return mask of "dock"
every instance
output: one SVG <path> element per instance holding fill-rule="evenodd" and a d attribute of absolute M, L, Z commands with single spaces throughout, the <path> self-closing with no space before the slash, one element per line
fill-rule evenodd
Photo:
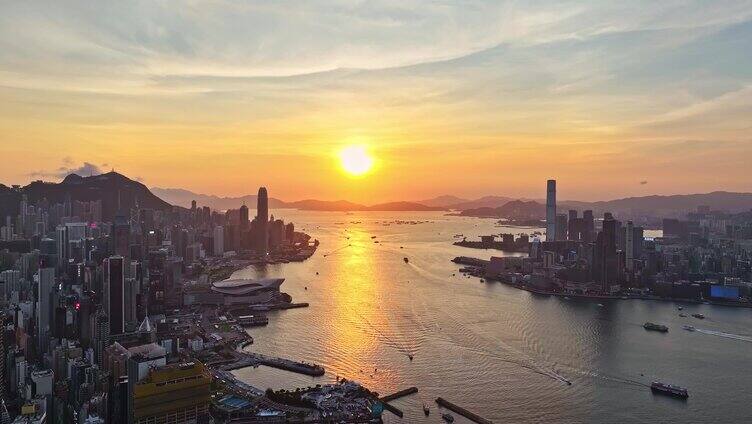
<path fill-rule="evenodd" d="M 385 396 L 380 398 L 380 402 L 386 403 L 400 398 L 409 395 L 419 392 L 417 387 L 409 387 L 411 388 L 404 389 L 390 395 Z"/>
<path fill-rule="evenodd" d="M 450 410 L 476 423 L 481 424 L 493 424 L 493 422 L 489 420 L 483 418 L 478 415 L 467 410 L 444 399 L 439 397 L 435 400 L 438 405 L 442 407 Z"/>
<path fill-rule="evenodd" d="M 255 367 L 262 365 L 311 376 L 321 376 L 325 374 L 325 370 L 322 366 L 305 362 L 267 356 L 262 354 L 246 352 L 234 352 L 235 357 L 233 361 L 220 366 L 219 370 L 228 371 L 249 367 L 250 366 Z"/>

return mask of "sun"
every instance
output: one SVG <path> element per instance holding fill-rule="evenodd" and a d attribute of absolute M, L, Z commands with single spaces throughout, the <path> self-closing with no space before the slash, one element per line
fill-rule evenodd
<path fill-rule="evenodd" d="M 366 148 L 361 145 L 352 145 L 344 148 L 339 153 L 340 162 L 343 170 L 348 174 L 352 176 L 361 176 L 370 171 L 373 165 L 373 159 L 369 154 Z"/>

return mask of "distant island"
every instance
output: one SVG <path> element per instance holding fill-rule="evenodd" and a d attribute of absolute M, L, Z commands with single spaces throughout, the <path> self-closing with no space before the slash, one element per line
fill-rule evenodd
<path fill-rule="evenodd" d="M 518 198 L 503 196 L 484 196 L 473 200 L 451 195 L 444 195 L 433 198 L 414 201 L 402 201 L 365 205 L 344 200 L 325 200 L 309 199 L 297 201 L 286 201 L 274 198 L 269 199 L 270 207 L 294 209 L 310 211 L 355 212 L 360 211 L 454 211 L 460 216 L 505 219 L 512 221 L 537 221 L 545 215 L 543 200 Z M 678 195 L 633 197 L 606 201 L 587 202 L 572 200 L 563 200 L 559 202 L 559 209 L 564 212 L 569 209 L 582 210 L 593 210 L 596 215 L 609 211 L 628 217 L 646 216 L 663 217 L 679 217 L 687 210 L 695 209 L 699 206 L 707 205 L 716 210 L 723 210 L 735 213 L 752 210 L 752 193 L 741 193 L 717 191 L 712 193 Z M 255 205 L 256 195 L 232 197 L 223 197 L 201 194 L 182 189 L 152 187 L 151 191 L 160 198 L 174 205 L 189 207 L 193 200 L 217 210 L 224 210 L 237 208 L 244 204 Z"/>

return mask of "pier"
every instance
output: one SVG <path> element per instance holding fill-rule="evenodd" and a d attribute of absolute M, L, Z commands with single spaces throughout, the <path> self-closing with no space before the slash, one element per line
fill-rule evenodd
<path fill-rule="evenodd" d="M 450 410 L 465 417 L 466 418 L 476 423 L 481 424 L 493 424 L 493 422 L 489 420 L 483 418 L 474 413 L 471 412 L 440 397 L 435 400 L 437 404 L 442 407 Z"/>
<path fill-rule="evenodd" d="M 380 398 L 379 400 L 384 403 L 390 402 L 390 401 L 398 399 L 405 396 L 413 394 L 418 392 L 418 387 L 409 387 L 411 388 L 404 389 L 390 395 L 385 396 Z"/>
<path fill-rule="evenodd" d="M 326 370 L 320 365 L 280 358 L 272 357 L 256 353 L 242 352 L 235 352 L 233 361 L 220 366 L 220 370 L 225 371 L 229 371 L 248 367 L 250 366 L 255 367 L 262 365 L 311 376 L 323 376 Z"/>

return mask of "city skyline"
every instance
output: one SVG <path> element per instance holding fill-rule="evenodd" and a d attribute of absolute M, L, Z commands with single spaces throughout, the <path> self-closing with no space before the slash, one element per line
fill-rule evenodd
<path fill-rule="evenodd" d="M 752 64 L 744 53 L 752 44 L 752 3 L 741 1 L 709 4 L 700 2 L 647 3 L 640 6 L 549 2 L 529 6 L 510 3 L 448 3 L 444 5 L 308 3 L 290 14 L 286 5 L 233 4 L 144 4 L 137 8 L 113 4 L 67 3 L 6 4 L 0 17 L 0 144 L 7 157 L 35 156 L 32 169 L 22 161 L 9 161 L 0 172 L 0 183 L 23 184 L 40 178 L 54 181 L 67 171 L 98 172 L 112 169 L 141 179 L 150 187 L 185 188 L 195 192 L 229 196 L 249 194 L 251 187 L 263 184 L 283 199 L 345 199 L 358 202 L 420 199 L 448 193 L 472 198 L 492 194 L 540 199 L 539 180 L 555 178 L 562 184 L 561 199 L 602 200 L 617 192 L 627 196 L 725 191 L 752 192 L 745 161 L 752 153 L 748 118 L 752 101 Z M 341 150 L 363 145 L 374 162 L 364 176 L 343 173 Z"/>

